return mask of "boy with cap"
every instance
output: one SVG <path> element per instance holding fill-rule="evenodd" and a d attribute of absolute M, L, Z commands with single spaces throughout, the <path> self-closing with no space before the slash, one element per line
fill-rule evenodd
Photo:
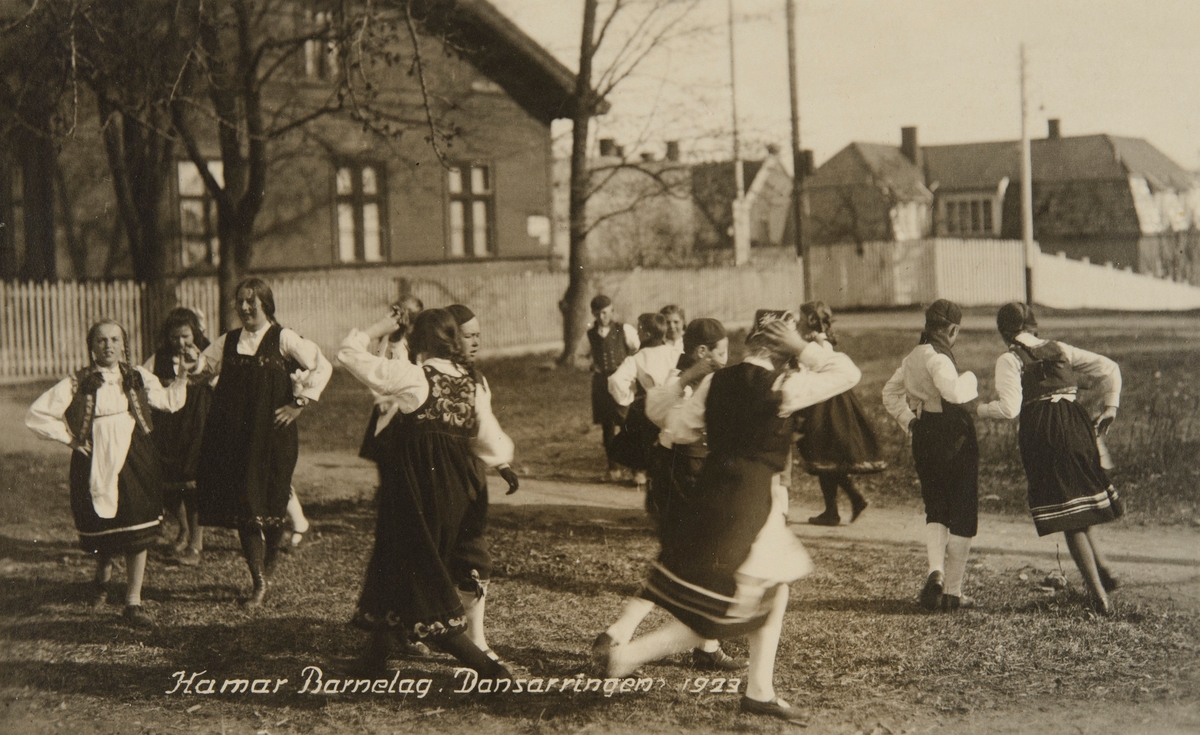
<path fill-rule="evenodd" d="M 952 349 L 960 329 L 962 314 L 960 306 L 941 298 L 927 308 L 925 327 L 918 346 L 909 354 L 883 388 L 882 397 L 886 409 L 912 438 L 912 450 L 926 511 L 926 544 L 930 569 L 918 602 L 926 609 L 953 610 L 975 604 L 961 592 L 971 540 L 977 532 L 978 499 L 977 495 L 979 454 L 973 418 L 963 405 L 977 398 L 977 378 L 971 371 L 959 374 Z"/>

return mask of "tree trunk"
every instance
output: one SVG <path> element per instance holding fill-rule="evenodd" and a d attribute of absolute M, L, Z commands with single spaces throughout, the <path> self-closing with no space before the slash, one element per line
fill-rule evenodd
<path fill-rule="evenodd" d="M 219 245 L 220 259 L 218 267 L 218 280 L 220 311 L 220 327 L 219 332 L 223 333 L 239 327 L 240 323 L 235 304 L 236 287 L 245 277 L 245 271 L 236 252 L 241 249 L 244 236 L 236 226 L 219 227 Z"/>
<path fill-rule="evenodd" d="M 560 304 L 563 321 L 563 351 L 558 360 L 558 366 L 571 366 L 575 349 L 584 333 L 588 314 L 589 267 L 586 237 L 587 233 L 586 209 L 590 179 L 587 156 L 588 131 L 595 104 L 594 95 L 591 84 L 597 0 L 585 0 L 579 71 L 576 83 L 573 123 L 569 205 L 569 285 Z"/>
<path fill-rule="evenodd" d="M 54 170 L 56 166 L 55 146 L 47 133 L 30 132 L 22 136 L 24 140 L 23 195 L 25 252 L 20 272 L 23 279 L 39 281 L 56 279 Z M 38 130 L 48 131 L 51 125 L 48 112 L 43 119 L 45 125 L 37 125 Z"/>

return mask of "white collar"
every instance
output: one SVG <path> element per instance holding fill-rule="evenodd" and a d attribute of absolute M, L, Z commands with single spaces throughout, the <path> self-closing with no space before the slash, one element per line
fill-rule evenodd
<path fill-rule="evenodd" d="M 1027 332 L 1020 332 L 1013 340 L 1029 347 L 1034 347 L 1042 345 L 1047 341 L 1039 338 Z"/>

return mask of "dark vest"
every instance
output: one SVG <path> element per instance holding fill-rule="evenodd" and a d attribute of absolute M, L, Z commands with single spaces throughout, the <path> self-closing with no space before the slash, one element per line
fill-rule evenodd
<path fill-rule="evenodd" d="M 95 417 L 96 393 L 105 382 L 100 370 L 94 366 L 86 366 L 76 373 L 76 391 L 63 416 L 78 443 L 85 444 L 90 442 L 92 426 Z M 119 363 L 119 368 L 122 379 L 122 388 L 127 397 L 129 413 L 134 417 L 138 429 L 144 434 L 149 434 L 153 428 L 145 386 L 141 373 L 126 363 Z"/>
<path fill-rule="evenodd" d="M 1010 346 L 1010 350 L 1021 362 L 1021 378 L 1024 404 L 1058 393 L 1066 392 L 1078 385 L 1075 375 L 1062 349 L 1056 342 L 1049 341 L 1044 344 L 1033 348 L 1017 343 Z"/>
<path fill-rule="evenodd" d="M 601 337 L 595 324 L 587 333 L 593 359 L 597 372 L 608 374 L 614 373 L 629 354 L 625 339 L 624 327 L 622 323 L 612 322 L 607 335 Z"/>
<path fill-rule="evenodd" d="M 795 421 L 794 416 L 781 417 L 777 415 L 780 403 L 772 388 L 780 372 L 747 363 L 740 363 L 714 372 L 706 403 L 707 442 L 710 455 L 732 456 L 755 460 L 770 466 L 776 472 L 784 470 L 789 453 Z"/>

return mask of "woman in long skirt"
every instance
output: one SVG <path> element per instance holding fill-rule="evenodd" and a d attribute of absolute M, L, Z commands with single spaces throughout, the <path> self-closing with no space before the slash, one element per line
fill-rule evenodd
<path fill-rule="evenodd" d="M 171 311 L 162 324 L 159 346 L 143 367 L 156 375 L 165 387 L 179 380 L 188 383 L 190 375 L 200 379 L 188 384 L 186 405 L 176 413 L 153 411 L 154 437 L 162 459 L 164 477 L 163 494 L 165 508 L 176 513 L 179 520 L 179 532 L 174 548 L 176 562 L 190 567 L 199 564 L 203 545 L 203 533 L 195 491 L 201 441 L 214 390 L 206 378 L 206 363 L 201 352 L 211 344 L 203 332 L 198 314 L 182 306 Z"/>
<path fill-rule="evenodd" d="M 289 523 L 288 504 L 293 498 L 291 482 L 298 455 L 298 430 L 295 422 L 310 401 L 317 400 L 332 374 L 332 367 L 315 344 L 276 323 L 273 292 L 267 282 L 251 277 L 236 288 L 236 310 L 244 327 L 219 336 L 203 354 L 211 372 L 219 376 L 201 446 L 197 485 L 201 524 L 237 529 L 253 584 L 252 592 L 242 603 L 248 608 L 262 605 L 267 585 L 266 577 L 274 563 L 281 539 Z"/>
<path fill-rule="evenodd" d="M 354 622 L 372 631 L 371 641 L 358 666 L 363 672 L 380 673 L 385 669 L 393 634 L 423 641 L 450 653 L 486 678 L 512 678 L 506 667 L 489 656 L 467 636 L 468 618 L 458 591 L 465 581 L 453 555 L 474 519 L 469 513 L 483 491 L 484 478 L 479 474 L 472 455 L 488 458 L 490 463 L 505 464 L 512 458 L 512 444 L 493 417 L 482 415 L 487 404 L 478 400 L 480 387 L 462 359 L 457 323 L 450 311 L 430 308 L 417 317 L 409 344 L 416 361 L 386 360 L 368 351 L 369 343 L 396 329 L 393 317 L 387 317 L 364 331 L 354 330 L 343 342 L 337 358 L 358 380 L 379 394 L 395 396 L 404 417 L 403 430 L 391 435 L 393 443 L 383 455 L 385 485 L 380 488 L 375 545 Z"/>
<path fill-rule="evenodd" d="M 802 341 L 790 312 L 759 311 L 747 343 L 747 357 L 741 364 L 716 371 L 708 384 L 689 399 L 704 403 L 709 449 L 689 507 L 661 528 L 662 550 L 642 593 L 677 619 L 640 639 L 608 649 L 607 674 L 614 677 L 624 677 L 646 662 L 699 645 L 702 641 L 748 634 L 750 655 L 747 690 L 740 703 L 744 712 L 803 722 L 805 714 L 776 696 L 773 685 L 774 663 L 788 597 L 788 584 L 810 573 L 812 563 L 799 541 L 786 527 L 787 492 L 778 475 L 788 470 L 795 411 L 854 387 L 862 375 L 848 358 Z M 789 370 L 786 365 L 797 356 L 805 370 Z"/>
<path fill-rule="evenodd" d="M 801 437 L 797 445 L 804 469 L 817 477 L 822 492 L 825 508 L 822 513 L 808 520 L 813 525 L 837 526 L 841 523 L 836 497 L 840 487 L 851 501 L 851 524 L 857 519 L 869 504 L 853 482 L 851 475 L 882 472 L 886 467 L 875 432 L 852 389 L 802 411 Z M 800 305 L 800 330 L 805 339 L 832 347 L 838 343 L 832 328 L 833 317 L 831 309 L 821 300 Z"/>
<path fill-rule="evenodd" d="M 997 314 L 997 328 L 1010 349 L 996 360 L 995 381 L 999 399 L 977 407 L 979 417 L 998 419 L 1019 418 L 1019 446 L 1028 484 L 1029 505 L 1039 537 L 1061 531 L 1098 611 L 1108 616 L 1113 611 L 1107 593 L 1118 587 L 1091 534 L 1091 527 L 1122 516 L 1122 504 L 1102 465 L 1097 443 L 1117 415 L 1122 384 L 1119 367 L 1112 359 L 1062 343 L 1038 338 L 1036 317 L 1029 305 L 1015 302 L 1003 306 Z M 1081 375 L 1102 391 L 1105 409 L 1094 421 L 1076 400 Z"/>
<path fill-rule="evenodd" d="M 149 547 L 159 535 L 163 508 L 161 492 L 162 470 L 159 456 L 150 435 L 152 430 L 151 408 L 175 412 L 183 406 L 187 396 L 185 380 L 164 389 L 154 373 L 128 364 L 126 330 L 115 321 L 105 320 L 92 325 L 87 337 L 92 363 L 54 386 L 32 404 L 24 421 L 37 436 L 65 444 L 73 449 L 69 471 L 71 506 L 82 549 L 96 556 L 97 564 L 94 580 L 93 607 L 106 603 L 114 556 L 125 555 L 127 582 L 124 618 L 134 625 L 152 625 L 142 606 L 141 593 Z"/>

